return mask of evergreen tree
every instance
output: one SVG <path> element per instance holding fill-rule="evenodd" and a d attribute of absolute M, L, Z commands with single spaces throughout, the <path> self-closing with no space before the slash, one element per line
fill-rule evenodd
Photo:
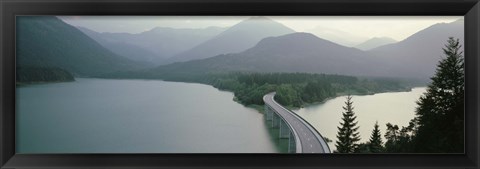
<path fill-rule="evenodd" d="M 357 148 L 355 149 L 354 153 L 371 153 L 370 147 L 368 142 L 366 143 L 362 143 L 358 144 Z"/>
<path fill-rule="evenodd" d="M 383 146 L 383 142 L 381 136 L 381 134 L 379 128 L 378 122 L 376 122 L 373 129 L 372 134 L 369 141 L 369 144 L 368 144 L 370 152 L 374 153 L 378 153 L 383 152 L 384 147 Z"/>
<path fill-rule="evenodd" d="M 342 108 L 346 111 L 341 114 L 343 115 L 342 120 L 344 122 L 340 122 L 341 127 L 337 127 L 339 131 L 338 130 L 337 137 L 338 141 L 336 141 L 336 148 L 339 153 L 354 153 L 358 146 L 358 143 L 357 143 L 360 139 L 359 132 L 357 131 L 359 127 L 357 127 L 357 122 L 355 121 L 356 117 L 354 112 L 353 111 L 353 103 L 351 100 L 352 98 L 349 94 L 346 99 L 348 100 L 345 102 L 346 106 Z"/>
<path fill-rule="evenodd" d="M 446 57 L 439 62 L 435 75 L 431 78 L 432 82 L 428 87 L 426 93 L 421 97 L 417 103 L 416 117 L 418 121 L 418 126 L 414 140 L 415 152 L 456 153 L 462 153 L 464 146 L 464 135 L 463 131 L 464 121 L 464 59 L 460 50 L 461 46 L 458 39 L 450 37 L 447 42 L 443 51 Z"/>
<path fill-rule="evenodd" d="M 385 135 L 386 140 L 385 147 L 385 151 L 387 152 L 391 152 L 393 153 L 398 152 L 399 148 L 398 147 L 399 141 L 398 141 L 400 136 L 399 135 L 399 128 L 397 125 L 393 125 L 390 123 L 388 123 L 386 124 L 387 128 Z"/>
<path fill-rule="evenodd" d="M 384 152 L 393 153 L 409 153 L 414 152 L 413 148 L 412 147 L 413 143 L 412 139 L 415 134 L 416 123 L 415 122 L 416 118 L 414 118 L 409 124 L 409 126 L 400 128 L 396 125 L 393 125 L 389 123 L 387 123 L 387 130 L 385 136 L 386 140 Z"/>

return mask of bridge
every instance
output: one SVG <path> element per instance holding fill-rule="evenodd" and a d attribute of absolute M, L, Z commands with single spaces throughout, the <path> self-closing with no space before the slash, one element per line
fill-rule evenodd
<path fill-rule="evenodd" d="M 288 153 L 331 153 L 330 149 L 324 139 L 315 128 L 314 128 L 306 121 L 295 113 L 285 108 L 274 100 L 275 92 L 267 94 L 262 98 L 265 103 L 265 116 L 267 121 L 271 121 L 272 128 L 279 128 L 279 134 L 280 138 L 288 139 Z"/>

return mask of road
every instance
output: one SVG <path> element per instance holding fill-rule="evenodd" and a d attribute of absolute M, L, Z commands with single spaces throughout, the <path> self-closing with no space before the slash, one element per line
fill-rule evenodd
<path fill-rule="evenodd" d="M 267 94 L 263 98 L 264 102 L 272 108 L 278 115 L 282 116 L 285 120 L 293 129 L 298 136 L 301 143 L 302 153 L 330 153 L 330 150 L 327 144 L 318 132 L 309 124 L 293 112 L 285 108 L 275 101 L 274 98 L 275 92 Z"/>

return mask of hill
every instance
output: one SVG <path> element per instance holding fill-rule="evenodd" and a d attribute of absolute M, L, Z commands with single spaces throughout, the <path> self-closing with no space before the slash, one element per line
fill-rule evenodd
<path fill-rule="evenodd" d="M 17 24 L 16 28 L 17 34 L 16 49 L 17 55 L 16 59 L 17 63 L 17 67 L 41 67 L 45 68 L 52 67 L 60 68 L 69 72 L 76 76 L 93 76 L 118 71 L 132 70 L 146 67 L 147 66 L 117 55 L 106 49 L 95 41 L 84 34 L 76 28 L 65 23 L 56 17 L 50 16 L 22 16 L 17 18 Z"/>
<path fill-rule="evenodd" d="M 78 28 L 89 36 L 94 39 L 105 47 L 118 54 L 134 60 L 153 63 L 156 64 L 163 64 L 167 58 L 171 57 L 179 53 L 190 49 L 199 44 L 204 42 L 209 39 L 210 39 L 225 30 L 224 28 L 216 27 L 193 29 L 179 28 L 157 27 L 147 31 L 139 33 L 109 33 L 107 32 L 101 33 L 90 30 L 86 28 Z"/>
<path fill-rule="evenodd" d="M 354 47 L 365 51 L 368 50 L 381 46 L 397 42 L 397 41 L 391 38 L 387 37 L 374 37 L 376 38 L 372 38 Z"/>
<path fill-rule="evenodd" d="M 391 65 L 391 71 L 396 72 L 400 76 L 415 77 L 424 78 L 431 77 L 434 73 L 437 64 L 444 55 L 442 49 L 449 37 L 455 37 L 460 39 L 461 44 L 464 44 L 464 23 L 463 18 L 454 22 L 448 23 L 441 23 L 435 24 L 423 30 L 422 30 L 399 42 L 382 46 L 369 50 L 368 53 L 385 63 Z"/>
<path fill-rule="evenodd" d="M 262 39 L 267 37 L 283 35 L 295 32 L 295 31 L 281 24 L 269 19 L 265 17 L 253 17 L 249 19 L 241 22 L 231 27 L 220 34 L 207 41 L 196 46 L 191 49 L 181 53 L 169 59 L 171 63 L 175 62 L 179 62 L 193 60 L 202 59 L 222 54 L 234 53 L 241 52 L 247 49 L 252 47 Z"/>
<path fill-rule="evenodd" d="M 131 41 L 109 40 L 108 38 L 104 38 L 102 33 L 99 33 L 84 27 L 76 27 L 91 38 L 93 39 L 106 48 L 118 55 L 120 55 L 132 60 L 141 62 L 152 63 L 156 63 L 161 62 L 164 58 L 160 57 L 152 51 L 149 50 L 139 46 L 129 43 L 127 43 Z"/>
<path fill-rule="evenodd" d="M 436 24 L 417 33 L 402 41 L 382 46 L 368 51 L 364 51 L 354 48 L 342 46 L 308 33 L 293 33 L 281 36 L 264 38 L 253 47 L 238 53 L 221 54 L 209 58 L 175 63 L 158 67 L 144 72 L 131 73 L 124 76 L 136 77 L 180 79 L 208 73 L 243 72 L 284 72 L 288 73 L 295 72 L 349 75 L 358 76 L 404 78 L 408 78 L 420 80 L 426 80 L 433 75 L 436 65 L 442 55 L 442 49 L 448 36 L 463 37 L 463 20 L 455 21 L 457 22 Z M 122 77 L 121 73 L 113 76 Z"/>
<path fill-rule="evenodd" d="M 360 75 L 379 76 L 386 75 L 384 71 L 375 70 L 371 67 L 382 68 L 382 65 L 364 52 L 358 49 L 345 47 L 317 37 L 308 33 L 294 33 L 286 35 L 266 38 L 262 40 L 255 46 L 243 52 L 234 54 L 225 54 L 205 59 L 178 63 L 162 66 L 150 70 L 150 74 L 154 74 L 185 75 L 200 73 L 241 72 L 295 72 L 318 73 L 331 74 L 354 75 Z"/>

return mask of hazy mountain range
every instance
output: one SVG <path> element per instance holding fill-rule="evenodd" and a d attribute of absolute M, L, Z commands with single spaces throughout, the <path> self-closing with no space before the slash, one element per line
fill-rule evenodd
<path fill-rule="evenodd" d="M 156 68 L 151 71 L 170 72 L 182 72 L 187 73 L 204 72 L 219 73 L 227 71 L 269 72 L 303 72 L 316 73 L 339 74 L 352 74 L 351 70 L 355 70 L 360 73 L 376 74 L 376 70 L 370 69 L 369 65 L 376 65 L 370 61 L 374 61 L 372 57 L 361 51 L 359 49 L 346 47 L 319 38 L 309 33 L 293 33 L 281 36 L 262 39 L 257 45 L 243 52 L 232 54 L 224 54 L 205 59 L 176 63 Z"/>
<path fill-rule="evenodd" d="M 367 37 L 359 36 L 360 35 L 355 35 L 351 33 L 326 27 L 318 26 L 314 28 L 307 31 L 323 39 L 328 40 L 341 45 L 348 47 L 354 47 L 363 50 L 368 50 L 381 46 L 388 44 L 397 42 L 397 41 L 389 37 L 376 37 L 368 39 Z"/>
<path fill-rule="evenodd" d="M 368 39 L 368 37 L 364 37 L 360 35 L 357 35 L 347 32 L 322 26 L 317 26 L 314 28 L 307 31 L 313 34 L 326 40 L 328 40 L 341 45 L 349 47 L 353 47 L 361 43 L 366 42 L 364 41 Z"/>
<path fill-rule="evenodd" d="M 406 77 L 419 78 L 427 78 L 433 75 L 437 62 L 441 59 L 442 53 L 442 48 L 450 36 L 459 37 L 463 43 L 463 19 L 452 23 L 447 23 L 435 24 L 417 33 L 402 41 L 383 46 L 367 51 L 346 47 L 320 38 L 308 33 L 295 33 L 282 36 L 265 38 L 252 48 L 240 53 L 218 55 L 214 57 L 206 59 L 173 64 L 159 67 L 151 70 L 161 72 L 182 72 L 185 74 L 199 72 L 251 71 L 256 72 L 303 72 L 370 76 Z"/>
<path fill-rule="evenodd" d="M 17 22 L 17 54 L 18 66 L 31 65 L 38 65 L 62 68 L 77 75 L 87 76 L 117 72 L 124 72 L 136 69 L 143 69 L 143 72 L 153 74 L 194 74 L 212 72 L 245 71 L 252 72 L 302 72 L 353 75 L 426 78 L 432 76 L 436 65 L 442 55 L 442 48 L 449 36 L 459 37 L 463 43 L 463 19 L 450 23 L 435 24 L 399 42 L 395 42 L 387 38 L 374 38 L 354 47 L 347 47 L 322 37 L 318 34 L 298 33 L 279 23 L 264 17 L 253 17 L 228 28 L 213 27 L 202 29 L 187 29 L 157 28 L 137 34 L 119 33 L 99 33 L 83 28 L 75 28 L 54 17 L 22 17 Z M 141 62 L 160 64 L 173 63 L 153 68 L 149 65 Z"/>
<path fill-rule="evenodd" d="M 157 27 L 145 32 L 135 34 L 127 33 L 99 33 L 79 26 L 79 29 L 90 37 L 94 39 L 105 47 L 114 52 L 134 60 L 154 63 L 155 64 L 164 64 L 165 60 L 179 53 L 187 50 L 205 41 L 210 39 L 225 30 L 225 28 L 215 27 L 210 27 L 202 29 L 178 29 L 161 27 Z"/>
<path fill-rule="evenodd" d="M 191 49 L 181 53 L 169 59 L 172 62 L 193 60 L 206 58 L 221 54 L 234 53 L 240 52 L 252 47 L 262 39 L 267 37 L 283 35 L 296 32 L 295 31 L 279 23 L 269 19 L 265 17 L 253 17 L 231 27 L 225 31 L 209 40 L 203 43 L 198 45 Z"/>
<path fill-rule="evenodd" d="M 385 45 L 397 42 L 397 41 L 391 38 L 387 37 L 374 37 L 376 38 L 372 38 L 362 43 L 355 46 L 355 48 L 357 48 L 365 51 L 368 50 Z"/>
<path fill-rule="evenodd" d="M 55 17 L 49 16 L 22 16 L 17 18 L 16 41 L 16 57 L 17 67 L 54 67 L 64 69 L 77 76 L 94 76 L 112 72 L 138 69 L 148 67 L 148 65 L 137 62 L 116 54 L 105 48 L 73 26 L 67 24 Z"/>
<path fill-rule="evenodd" d="M 399 42 L 378 47 L 368 51 L 368 53 L 384 63 L 393 66 L 388 70 L 394 72 L 399 71 L 394 75 L 405 76 L 430 77 L 434 73 L 436 65 L 444 56 L 442 47 L 444 47 L 449 37 L 453 37 L 458 38 L 463 47 L 464 41 L 464 20 L 461 19 L 451 23 L 441 23 L 435 24 L 423 30 L 422 30 Z"/>

